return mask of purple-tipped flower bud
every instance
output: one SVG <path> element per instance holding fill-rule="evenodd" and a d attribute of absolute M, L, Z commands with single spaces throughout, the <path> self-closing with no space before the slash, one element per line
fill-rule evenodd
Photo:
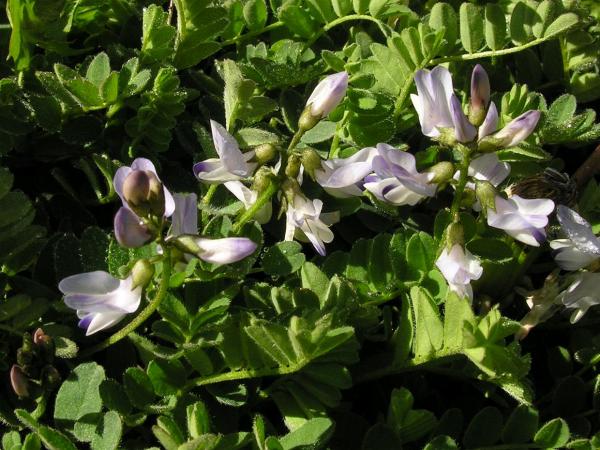
<path fill-rule="evenodd" d="M 451 114 L 456 138 L 460 143 L 465 143 L 473 141 L 477 135 L 477 129 L 469 122 L 462 109 L 461 103 L 454 93 L 450 98 Z"/>
<path fill-rule="evenodd" d="M 489 78 L 485 70 L 481 65 L 477 64 L 473 69 L 471 81 L 471 92 L 469 114 L 469 120 L 473 125 L 478 126 L 482 124 L 485 118 L 487 109 L 490 101 L 490 85 Z"/>
<path fill-rule="evenodd" d="M 134 265 L 131 271 L 132 284 L 131 289 L 133 290 L 138 287 L 146 287 L 153 277 L 155 269 L 153 264 L 152 264 L 146 259 L 139 259 Z"/>
<path fill-rule="evenodd" d="M 10 379 L 13 390 L 19 397 L 29 397 L 29 381 L 28 379 L 22 370 L 18 365 L 13 365 L 10 372 Z"/>
<path fill-rule="evenodd" d="M 150 240 L 152 236 L 147 227 L 134 212 L 122 206 L 118 211 L 114 219 L 114 226 L 115 236 L 120 245 L 124 247 L 133 248 L 141 247 Z"/>
<path fill-rule="evenodd" d="M 535 129 L 541 116 L 541 112 L 536 110 L 531 110 L 524 113 L 512 121 L 501 130 L 493 135 L 483 139 L 480 143 L 480 151 L 483 145 L 485 149 L 489 143 L 497 148 L 495 149 L 512 147 L 517 145 L 527 138 Z"/>
<path fill-rule="evenodd" d="M 327 116 L 341 101 L 345 96 L 348 85 L 348 75 L 345 71 L 330 75 L 323 79 L 316 87 L 307 101 L 307 107 L 310 107 L 310 111 L 312 115 L 321 118 Z"/>
<path fill-rule="evenodd" d="M 147 170 L 133 170 L 125 179 L 123 185 L 123 197 L 132 210 L 141 217 L 145 217 L 151 214 L 158 216 L 163 216 L 165 208 L 165 198 L 162 184 L 154 172 Z"/>

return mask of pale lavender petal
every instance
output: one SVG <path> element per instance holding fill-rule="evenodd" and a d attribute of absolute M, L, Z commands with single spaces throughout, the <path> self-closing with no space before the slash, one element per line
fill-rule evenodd
<path fill-rule="evenodd" d="M 131 248 L 141 247 L 151 239 L 151 236 L 147 227 L 143 224 L 138 216 L 130 210 L 122 206 L 117 212 L 114 219 L 114 228 L 115 236 L 120 245 Z"/>
<path fill-rule="evenodd" d="M 311 106 L 311 115 L 319 117 L 325 117 L 339 104 L 344 97 L 348 86 L 348 74 L 346 71 L 330 75 L 323 79 L 315 88 L 308 100 L 306 104 Z"/>
<path fill-rule="evenodd" d="M 460 142 L 464 143 L 473 141 L 477 135 L 477 130 L 468 120 L 462 109 L 461 103 L 453 93 L 450 100 L 451 110 L 456 139 Z"/>
<path fill-rule="evenodd" d="M 158 176 L 156 169 L 154 165 L 149 159 L 145 158 L 137 158 L 132 162 L 131 167 L 131 169 L 134 170 L 150 171 L 151 172 Z"/>
<path fill-rule="evenodd" d="M 194 192 L 190 194 L 174 194 L 174 200 L 175 208 L 172 220 L 172 225 L 170 235 L 174 236 L 178 236 L 182 234 L 196 234 L 198 231 L 198 221 L 197 196 Z"/>
<path fill-rule="evenodd" d="M 549 199 L 530 199 L 522 198 L 516 195 L 514 195 L 509 199 L 514 202 L 518 208 L 518 209 L 521 214 L 534 215 L 542 215 L 546 216 L 552 213 L 554 209 L 555 205 L 553 201 Z"/>
<path fill-rule="evenodd" d="M 113 185 L 116 192 L 122 200 L 123 206 L 128 207 L 127 203 L 123 197 L 123 191 L 122 189 L 124 181 L 131 172 L 131 168 L 126 166 L 118 168 L 115 174 L 113 180 Z"/>
<path fill-rule="evenodd" d="M 198 255 L 200 259 L 215 264 L 227 264 L 239 261 L 253 253 L 257 249 L 257 244 L 248 238 L 228 238 L 216 239 L 198 238 L 194 240 L 202 252 Z"/>
<path fill-rule="evenodd" d="M 493 133 L 497 130 L 499 119 L 497 109 L 494 102 L 491 102 L 489 107 L 484 121 L 479 128 L 478 135 L 479 140 Z"/>
<path fill-rule="evenodd" d="M 495 139 L 500 140 L 502 145 L 505 147 L 510 147 L 515 146 L 525 140 L 534 131 L 541 116 L 541 112 L 536 110 L 531 110 L 524 113 L 512 121 L 493 136 Z"/>
<path fill-rule="evenodd" d="M 506 179 L 510 172 L 510 164 L 500 161 L 495 153 L 488 153 L 474 159 L 469 165 L 468 174 L 475 179 L 490 182 L 495 188 Z"/>
<path fill-rule="evenodd" d="M 92 318 L 87 327 L 86 336 L 89 336 L 99 331 L 101 331 L 114 325 L 120 321 L 125 317 L 125 314 L 117 312 L 113 312 L 115 313 L 96 314 L 92 316 Z"/>
<path fill-rule="evenodd" d="M 115 290 L 119 287 L 119 280 L 104 271 L 94 271 L 92 272 L 82 273 L 70 276 L 63 279 L 59 282 L 58 289 L 64 294 L 69 294 L 73 293 L 84 294 L 105 294 Z"/>
<path fill-rule="evenodd" d="M 211 124 L 212 136 L 215 148 L 224 167 L 232 174 L 242 177 L 246 177 L 249 175 L 247 165 L 242 153 L 239 148 L 238 144 L 234 137 L 221 125 L 212 119 L 209 124 Z"/>
<path fill-rule="evenodd" d="M 590 225 L 584 218 L 571 209 L 563 205 L 559 205 L 557 208 L 557 217 L 561 225 L 562 230 L 577 247 L 577 248 L 586 253 L 594 255 L 600 255 L 600 239 L 594 235 Z"/>

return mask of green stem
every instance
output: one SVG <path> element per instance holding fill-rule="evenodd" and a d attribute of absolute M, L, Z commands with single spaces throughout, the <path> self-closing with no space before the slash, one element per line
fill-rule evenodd
<path fill-rule="evenodd" d="M 541 37 L 522 45 L 514 47 L 498 50 L 493 50 L 475 53 L 458 55 L 438 58 L 430 61 L 430 65 L 436 65 L 456 61 L 465 61 L 493 57 L 502 56 L 519 52 L 524 50 L 541 44 L 545 42 L 556 38 L 558 36 L 555 35 L 551 36 Z M 562 30 L 561 34 L 565 32 L 569 30 Z"/>
<path fill-rule="evenodd" d="M 288 146 L 286 153 L 290 153 L 297 145 L 300 141 L 305 131 L 303 129 L 299 129 L 294 135 Z"/>
<path fill-rule="evenodd" d="M 367 15 L 355 14 L 338 18 L 328 23 L 305 44 L 306 49 L 309 47 L 324 34 L 334 27 L 343 23 L 351 21 L 360 20 L 364 20 L 372 22 L 376 24 L 385 38 L 388 38 L 389 31 L 383 23 L 377 19 Z"/>
<path fill-rule="evenodd" d="M 267 187 L 262 191 L 253 205 L 242 213 L 233 227 L 233 230 L 235 234 L 239 233 L 244 224 L 251 220 L 258 212 L 271 198 L 277 191 L 279 187 L 278 183 L 274 180 L 270 179 Z"/>
<path fill-rule="evenodd" d="M 459 169 L 459 179 L 456 188 L 450 212 L 452 217 L 455 222 L 459 222 L 459 212 L 462 198 L 468 178 L 468 169 L 470 162 L 470 150 L 466 147 L 462 146 L 462 156 L 463 158 L 460 164 Z"/>
<path fill-rule="evenodd" d="M 230 381 L 235 381 L 273 376 L 281 376 L 291 374 L 299 371 L 310 361 L 302 360 L 297 363 L 292 365 L 273 368 L 254 369 L 242 370 L 213 375 L 211 375 L 190 380 L 183 389 L 185 391 L 189 390 L 195 387 L 208 385 Z"/>
<path fill-rule="evenodd" d="M 82 352 L 80 357 L 87 357 L 112 345 L 127 337 L 129 333 L 133 332 L 149 318 L 159 306 L 162 301 L 167 294 L 172 267 L 170 257 L 170 250 L 169 246 L 163 244 L 162 246 L 164 253 L 163 267 L 161 277 L 159 288 L 154 297 L 148 304 L 133 320 L 120 330 L 102 342 Z"/>
<path fill-rule="evenodd" d="M 366 363 L 362 366 L 364 369 L 352 374 L 355 385 L 389 376 L 417 370 L 427 370 L 428 366 L 436 366 L 444 362 L 462 357 L 461 349 L 455 348 L 446 348 L 429 355 L 414 358 L 397 365 L 385 364 L 382 368 L 373 370 L 372 366 Z"/>
<path fill-rule="evenodd" d="M 233 38 L 222 42 L 221 45 L 224 46 L 232 45 L 251 38 L 255 37 L 259 35 L 279 28 L 285 25 L 280 21 L 276 22 L 272 23 L 259 30 L 252 31 L 248 33 L 241 35 L 237 36 Z"/>

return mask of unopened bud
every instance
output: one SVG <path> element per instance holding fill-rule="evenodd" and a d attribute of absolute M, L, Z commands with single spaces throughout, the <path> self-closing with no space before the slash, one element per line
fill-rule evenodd
<path fill-rule="evenodd" d="M 513 120 L 502 129 L 493 135 L 492 137 L 497 140 L 502 148 L 509 148 L 517 145 L 527 138 L 534 131 L 541 116 L 541 112 L 536 110 L 530 110 L 520 115 L 520 116 Z"/>
<path fill-rule="evenodd" d="M 294 179 L 298 177 L 301 166 L 301 160 L 299 156 L 295 154 L 291 154 L 289 158 L 285 170 L 285 174 L 289 177 Z"/>
<path fill-rule="evenodd" d="M 314 171 L 321 168 L 321 159 L 319 155 L 312 149 L 307 148 L 302 151 L 301 158 L 301 162 L 308 174 L 314 179 Z"/>
<path fill-rule="evenodd" d="M 272 144 L 269 143 L 260 145 L 254 147 L 256 157 L 256 160 L 261 164 L 265 163 L 272 160 L 277 154 L 277 148 Z"/>
<path fill-rule="evenodd" d="M 145 288 L 153 278 L 155 269 L 153 264 L 152 264 L 146 259 L 138 259 L 134 265 L 131 271 L 132 282 L 131 291 L 139 287 Z"/>
<path fill-rule="evenodd" d="M 348 73 L 344 71 L 325 77 L 315 88 L 307 101 L 307 109 L 310 109 L 311 115 L 320 119 L 328 115 L 341 101 L 345 96 L 348 85 Z"/>
<path fill-rule="evenodd" d="M 164 214 L 165 204 L 164 190 L 162 184 L 156 175 L 151 171 L 137 170 L 133 170 L 125 179 L 123 183 L 123 197 L 132 210 L 141 217 L 146 217 L 150 214 L 157 216 L 161 216 Z"/>
<path fill-rule="evenodd" d="M 487 109 L 490 101 L 490 85 L 489 78 L 485 70 L 481 65 L 477 64 L 473 70 L 471 81 L 471 92 L 469 112 L 469 120 L 473 125 L 478 126 L 482 124 L 485 118 Z"/>
<path fill-rule="evenodd" d="M 18 365 L 13 365 L 10 372 L 10 379 L 13 390 L 19 397 L 29 397 L 29 381 L 28 379 L 22 370 Z"/>
<path fill-rule="evenodd" d="M 42 387 L 49 390 L 55 387 L 60 383 L 61 379 L 60 373 L 58 371 L 54 366 L 48 365 L 42 369 L 41 376 L 41 381 Z"/>
<path fill-rule="evenodd" d="M 496 188 L 489 182 L 485 180 L 478 180 L 476 183 L 476 188 L 475 190 L 477 198 L 481 205 L 482 210 L 486 211 L 489 209 L 495 211 L 495 200 L 498 194 Z"/>
<path fill-rule="evenodd" d="M 455 171 L 454 166 L 451 162 L 443 161 L 430 167 L 427 172 L 435 174 L 430 183 L 439 184 L 444 183 L 452 179 L 454 175 Z"/>
<path fill-rule="evenodd" d="M 274 175 L 271 168 L 263 166 L 256 172 L 253 178 L 253 182 L 250 190 L 257 192 L 259 194 L 265 191 L 273 181 Z"/>

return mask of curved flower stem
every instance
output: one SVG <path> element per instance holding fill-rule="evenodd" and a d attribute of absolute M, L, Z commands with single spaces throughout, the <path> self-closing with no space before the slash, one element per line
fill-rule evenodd
<path fill-rule="evenodd" d="M 167 294 L 172 267 L 170 257 L 170 249 L 168 245 L 162 245 L 164 253 L 163 267 L 159 287 L 154 297 L 142 311 L 130 322 L 127 325 L 104 341 L 84 351 L 79 355 L 82 357 L 87 357 L 116 343 L 126 337 L 127 335 L 135 330 L 147 320 L 154 312 Z"/>
<path fill-rule="evenodd" d="M 305 48 L 309 47 L 319 38 L 328 31 L 336 26 L 346 22 L 358 20 L 364 20 L 376 23 L 384 37 L 387 38 L 389 34 L 389 30 L 386 28 L 387 26 L 376 18 L 366 15 L 357 14 L 353 14 L 336 19 L 328 23 L 305 44 Z"/>
<path fill-rule="evenodd" d="M 249 208 L 242 214 L 240 216 L 234 225 L 233 230 L 235 234 L 239 233 L 244 224 L 251 220 L 258 212 L 271 198 L 277 191 L 280 185 L 274 179 L 270 179 L 267 187 L 262 191 L 253 205 Z"/>

